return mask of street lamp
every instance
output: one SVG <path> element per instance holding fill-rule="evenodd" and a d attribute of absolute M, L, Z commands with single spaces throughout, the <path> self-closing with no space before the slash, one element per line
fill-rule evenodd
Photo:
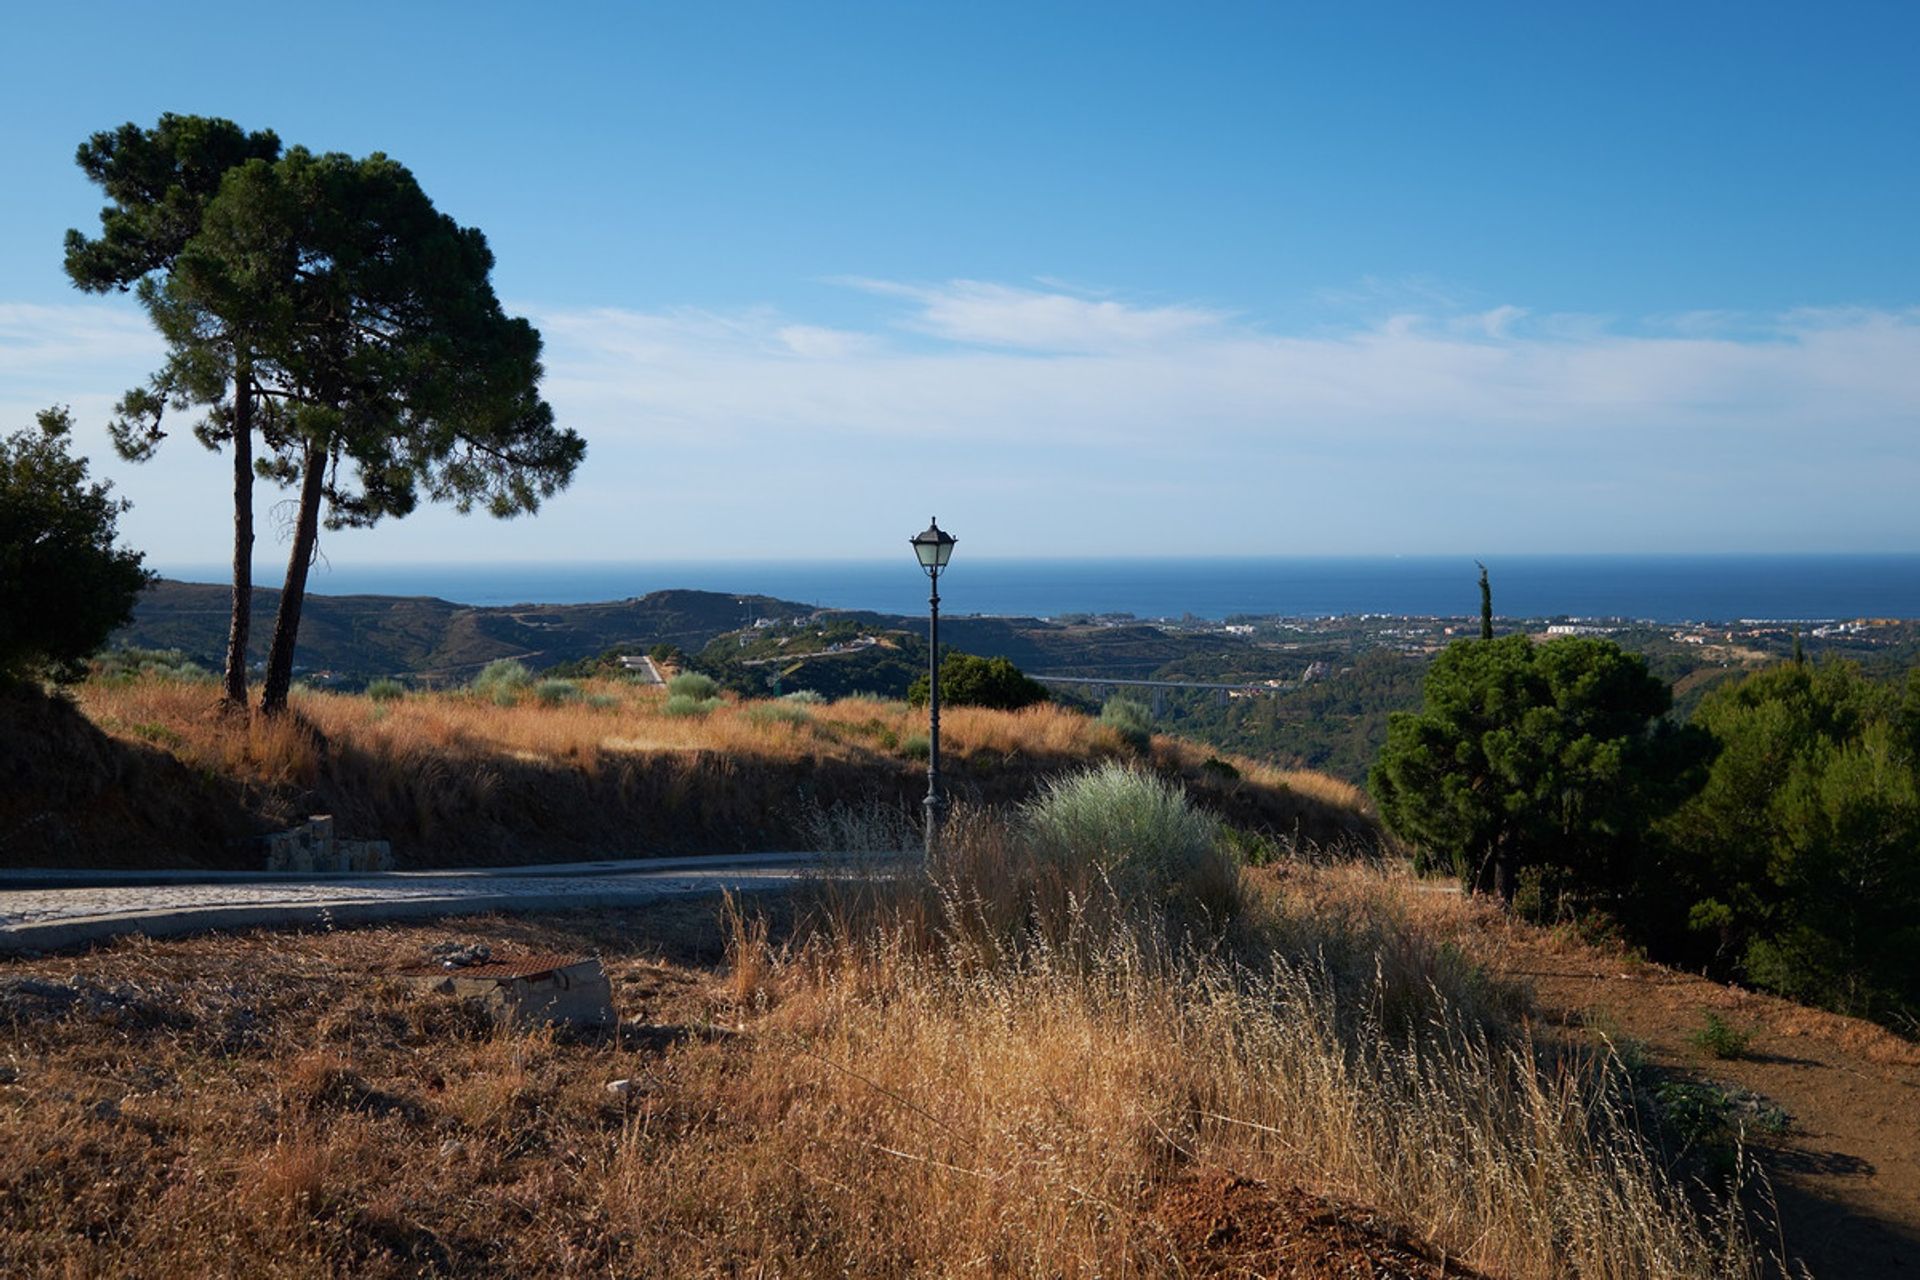
<path fill-rule="evenodd" d="M 948 564 L 957 538 L 939 529 L 936 519 L 931 521 L 928 529 L 910 540 L 920 564 L 930 581 L 929 682 L 929 711 L 930 715 L 928 789 L 924 802 L 925 814 L 924 827 L 925 849 L 930 861 L 937 851 L 941 811 L 944 801 L 939 789 L 939 676 L 940 658 L 938 646 L 938 576 Z"/>

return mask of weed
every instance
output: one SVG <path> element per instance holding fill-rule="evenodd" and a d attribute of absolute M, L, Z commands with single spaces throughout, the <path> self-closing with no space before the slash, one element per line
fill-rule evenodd
<path fill-rule="evenodd" d="M 1108 700 L 1102 707 L 1099 722 L 1113 730 L 1123 742 L 1140 752 L 1146 752 L 1151 745 L 1153 718 L 1150 709 L 1138 701 L 1123 697 L 1116 697 Z"/>
<path fill-rule="evenodd" d="M 778 702 L 763 702 L 754 704 L 746 709 L 745 716 L 750 723 L 763 726 L 778 724 L 801 726 L 811 722 L 812 716 L 803 706 L 791 704 L 783 700 Z"/>
<path fill-rule="evenodd" d="M 474 679 L 470 687 L 477 693 L 493 696 L 495 701 L 499 702 L 498 694 L 503 691 L 514 692 L 525 688 L 532 683 L 532 675 L 525 665 L 514 659 L 498 659 L 488 663 Z"/>
<path fill-rule="evenodd" d="M 185 740 L 179 732 L 165 725 L 152 722 L 142 722 L 129 725 L 129 731 L 143 740 L 169 748 L 176 748 L 182 745 Z"/>
<path fill-rule="evenodd" d="M 369 682 L 365 690 L 366 697 L 377 703 L 397 701 L 405 696 L 406 686 L 396 679 L 382 677 Z"/>
<path fill-rule="evenodd" d="M 1738 1059 L 1746 1056 L 1754 1034 L 1754 1029 L 1739 1030 L 1733 1027 L 1712 1011 L 1705 1015 L 1705 1027 L 1689 1036 L 1689 1043 L 1702 1052 L 1716 1059 Z"/>
<path fill-rule="evenodd" d="M 533 697 L 544 707 L 557 707 L 580 699 L 581 695 L 579 688 L 573 682 L 563 679 L 552 678 L 540 680 L 533 687 Z"/>
<path fill-rule="evenodd" d="M 667 699 L 663 707 L 664 714 L 675 717 L 686 718 L 701 718 L 710 714 L 722 705 L 722 700 L 716 697 L 699 698 L 685 693 L 673 693 Z"/>

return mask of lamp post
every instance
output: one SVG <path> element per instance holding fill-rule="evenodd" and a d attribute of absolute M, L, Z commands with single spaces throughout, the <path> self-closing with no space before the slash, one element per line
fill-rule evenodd
<path fill-rule="evenodd" d="M 949 562 L 956 539 L 939 528 L 935 518 L 927 529 L 910 540 L 920 564 L 930 581 L 929 680 L 929 744 L 928 789 L 924 802 L 924 833 L 926 853 L 930 861 L 937 852 L 942 808 L 945 803 L 939 785 L 939 701 L 940 695 L 938 633 L 938 577 Z"/>

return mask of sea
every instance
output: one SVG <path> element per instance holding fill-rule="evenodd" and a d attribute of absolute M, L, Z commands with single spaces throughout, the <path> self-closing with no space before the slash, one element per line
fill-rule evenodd
<path fill-rule="evenodd" d="M 1142 619 L 1225 619 L 1240 615 L 1327 617 L 1362 615 L 1472 617 L 1479 612 L 1476 560 L 1468 557 L 1437 556 L 1048 559 L 969 558 L 959 553 L 940 580 L 943 614 L 1052 617 L 1070 614 L 1130 614 Z M 1871 618 L 1920 619 L 1920 554 L 1526 555 L 1487 558 L 1495 612 L 1500 616 L 1644 620 L 1662 623 L 1753 620 L 1809 622 Z M 888 560 L 670 561 L 455 564 L 358 564 L 333 562 L 316 565 L 308 590 L 318 593 L 432 596 L 469 605 L 560 604 L 619 600 L 674 588 L 769 597 L 820 606 L 912 615 L 927 609 L 927 581 L 913 559 Z M 210 565 L 155 565 L 166 576 L 189 581 L 225 582 L 225 569 Z M 262 565 L 256 582 L 273 586 L 278 576 Z"/>

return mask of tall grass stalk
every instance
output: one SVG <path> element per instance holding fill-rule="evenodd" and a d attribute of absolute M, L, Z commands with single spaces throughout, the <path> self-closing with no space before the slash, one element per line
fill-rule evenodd
<path fill-rule="evenodd" d="M 1476 976 L 1403 919 L 1390 943 L 1363 917 L 1295 917 L 1272 895 L 1255 896 L 1229 929 L 1208 939 L 1177 931 L 1174 917 L 1083 878 L 990 816 L 963 817 L 928 874 L 822 898 L 812 932 L 768 983 L 782 993 L 774 1017 L 788 1051 L 777 1078 L 759 1082 L 785 1114 L 768 1156 L 805 1170 L 820 1221 L 832 1223 L 837 1242 L 937 1271 L 976 1267 L 1021 1274 L 1163 1273 L 1172 1267 L 1153 1211 L 1160 1188 L 1194 1170 L 1297 1185 L 1373 1207 L 1449 1257 L 1513 1277 L 1741 1276 L 1760 1270 L 1738 1214 L 1728 1207 L 1701 1218 L 1638 1133 L 1617 1069 L 1533 1044 Z"/>

